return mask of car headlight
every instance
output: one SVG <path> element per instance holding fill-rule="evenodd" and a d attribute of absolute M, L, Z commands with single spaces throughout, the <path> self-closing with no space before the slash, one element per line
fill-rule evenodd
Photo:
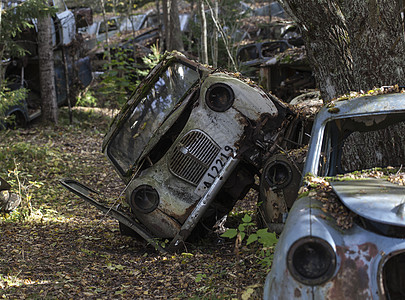
<path fill-rule="evenodd" d="M 291 168 L 286 162 L 282 161 L 274 161 L 266 166 L 266 168 L 264 171 L 265 179 L 271 188 L 276 189 L 280 189 L 285 187 L 291 182 L 292 178 L 292 172 Z"/>
<path fill-rule="evenodd" d="M 329 243 L 320 238 L 314 237 L 304 237 L 294 243 L 288 251 L 287 262 L 288 269 L 295 279 L 307 285 L 319 285 L 329 280 L 332 276 L 336 268 L 336 256 L 335 252 Z"/>
<path fill-rule="evenodd" d="M 209 87 L 206 93 L 205 99 L 207 104 L 209 108 L 217 112 L 223 112 L 229 109 L 232 105 L 234 101 L 234 93 L 231 87 L 225 84 L 221 83 L 217 83 Z"/>
<path fill-rule="evenodd" d="M 143 213 L 149 213 L 156 209 L 159 203 L 159 195 L 157 191 L 152 187 L 148 185 L 142 185 L 135 188 L 131 194 L 130 201 L 130 205 L 133 210 L 139 211 Z"/>

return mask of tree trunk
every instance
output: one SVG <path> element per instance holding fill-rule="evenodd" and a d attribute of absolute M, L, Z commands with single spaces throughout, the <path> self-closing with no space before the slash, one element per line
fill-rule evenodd
<path fill-rule="evenodd" d="M 336 97 L 351 91 L 366 91 L 375 87 L 398 84 L 405 85 L 405 62 L 404 58 L 405 52 L 404 33 L 401 18 L 402 0 L 321 0 L 280 0 L 286 9 L 296 20 L 302 29 L 308 56 L 323 98 L 327 102 Z"/>
<path fill-rule="evenodd" d="M 213 40 L 212 59 L 213 60 L 212 64 L 214 68 L 217 68 L 218 58 L 218 31 L 216 27 L 216 25 L 213 30 Z M 214 0 L 214 16 L 215 20 L 218 20 L 218 13 L 219 9 L 218 4 L 218 0 Z"/>
<path fill-rule="evenodd" d="M 207 24 L 204 7 L 204 0 L 200 0 L 199 7 L 200 5 L 201 25 L 201 51 L 202 51 L 201 55 L 202 63 L 204 64 L 208 64 L 208 54 L 207 35 Z"/>
<path fill-rule="evenodd" d="M 106 52 L 107 56 L 108 66 L 108 70 L 110 71 L 112 70 L 111 57 L 111 51 L 109 43 L 109 26 L 108 21 L 106 15 L 106 4 L 104 0 L 101 0 L 102 10 L 103 21 L 105 25 L 105 43 L 104 48 L 108 50 Z"/>
<path fill-rule="evenodd" d="M 181 52 L 184 52 L 184 48 L 182 38 L 182 34 L 180 28 L 179 13 L 178 4 L 177 0 L 171 0 L 170 17 L 170 45 L 169 50 L 177 50 Z"/>
<path fill-rule="evenodd" d="M 38 18 L 38 44 L 39 62 L 41 99 L 42 101 L 41 107 L 42 111 L 42 117 L 45 122 L 53 122 L 54 124 L 58 124 L 58 110 L 56 98 L 55 82 L 54 61 L 53 55 L 51 30 L 52 20 L 49 16 L 47 17 Z"/>
<path fill-rule="evenodd" d="M 166 50 L 168 50 L 171 43 L 170 40 L 170 22 L 169 17 L 170 19 L 169 10 L 169 5 L 168 1 L 171 1 L 169 0 L 162 0 L 163 21 L 164 23 L 164 36 L 165 46 Z"/>

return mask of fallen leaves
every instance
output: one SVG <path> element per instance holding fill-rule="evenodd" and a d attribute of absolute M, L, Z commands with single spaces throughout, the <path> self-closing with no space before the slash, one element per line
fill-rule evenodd
<path fill-rule="evenodd" d="M 233 242 L 225 242 L 213 233 L 197 244 L 187 244 L 187 252 L 163 256 L 157 253 L 144 242 L 120 235 L 116 221 L 106 217 L 95 209 L 61 187 L 57 181 L 63 177 L 72 177 L 95 188 L 106 196 L 104 200 L 112 204 L 123 189 L 121 181 L 100 151 L 103 134 L 109 121 L 101 117 L 98 113 L 86 114 L 75 109 L 76 119 L 83 118 L 86 122 L 63 127 L 47 128 L 37 126 L 27 129 L 5 132 L 1 132 L 0 147 L 0 176 L 4 176 L 13 165 L 14 157 L 18 163 L 22 182 L 27 175 L 25 183 L 31 186 L 30 194 L 33 213 L 29 219 L 18 219 L 18 212 L 0 218 L 1 241 L 0 246 L 0 297 L 11 299 L 25 298 L 80 299 L 84 298 L 105 299 L 127 298 L 134 299 L 162 299 L 217 298 L 240 298 L 243 293 L 253 299 L 262 295 L 260 288 L 264 282 L 265 272 L 249 251 L 241 250 L 238 262 L 233 253 Z M 258 196 L 249 195 L 249 202 L 253 208 Z"/>
<path fill-rule="evenodd" d="M 310 176 L 306 176 L 305 179 L 310 190 L 308 195 L 313 198 L 320 201 L 322 204 L 321 211 L 332 217 L 336 222 L 337 226 L 343 229 L 348 229 L 352 227 L 354 214 L 348 210 L 340 201 L 329 183 L 325 178 L 319 177 Z M 327 219 L 328 217 L 324 214 L 320 214 L 321 219 Z M 302 194 L 306 192 L 305 190 L 301 190 Z"/>

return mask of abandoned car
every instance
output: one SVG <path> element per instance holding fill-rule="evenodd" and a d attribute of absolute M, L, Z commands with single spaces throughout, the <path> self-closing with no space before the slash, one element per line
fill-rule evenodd
<path fill-rule="evenodd" d="M 337 101 L 323 108 L 317 115 L 313 128 L 304 170 L 305 175 L 301 193 L 290 211 L 283 231 L 276 248 L 272 268 L 266 279 L 264 295 L 266 299 L 403 299 L 405 292 L 404 278 L 405 250 L 405 213 L 404 198 L 405 194 L 403 165 L 405 161 L 405 94 L 397 93 L 361 97 L 354 99 Z"/>
<path fill-rule="evenodd" d="M 71 179 L 60 181 L 68 189 L 119 221 L 123 230 L 130 228 L 162 251 L 164 251 L 156 242 L 156 238 L 170 239 L 169 251 L 181 246 L 186 239 L 212 226 L 232 209 L 236 201 L 243 198 L 249 189 L 255 185 L 255 179 L 267 159 L 278 150 L 277 145 L 283 141 L 288 122 L 295 117 L 294 113 L 279 100 L 248 81 L 242 80 L 239 75 L 216 71 L 190 60 L 177 52 L 167 54 L 142 82 L 115 119 L 104 139 L 102 149 L 126 185 L 126 206 L 119 209 L 109 208 L 94 199 L 94 191 Z"/>

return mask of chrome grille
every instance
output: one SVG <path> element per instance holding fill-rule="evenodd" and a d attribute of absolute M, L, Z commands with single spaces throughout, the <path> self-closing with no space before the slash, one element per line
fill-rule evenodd
<path fill-rule="evenodd" d="M 207 134 L 199 130 L 193 130 L 186 134 L 178 143 L 172 153 L 169 163 L 169 168 L 173 174 L 190 183 L 197 185 L 215 158 L 218 154 L 220 150 L 219 146 L 214 142 L 211 139 Z"/>

